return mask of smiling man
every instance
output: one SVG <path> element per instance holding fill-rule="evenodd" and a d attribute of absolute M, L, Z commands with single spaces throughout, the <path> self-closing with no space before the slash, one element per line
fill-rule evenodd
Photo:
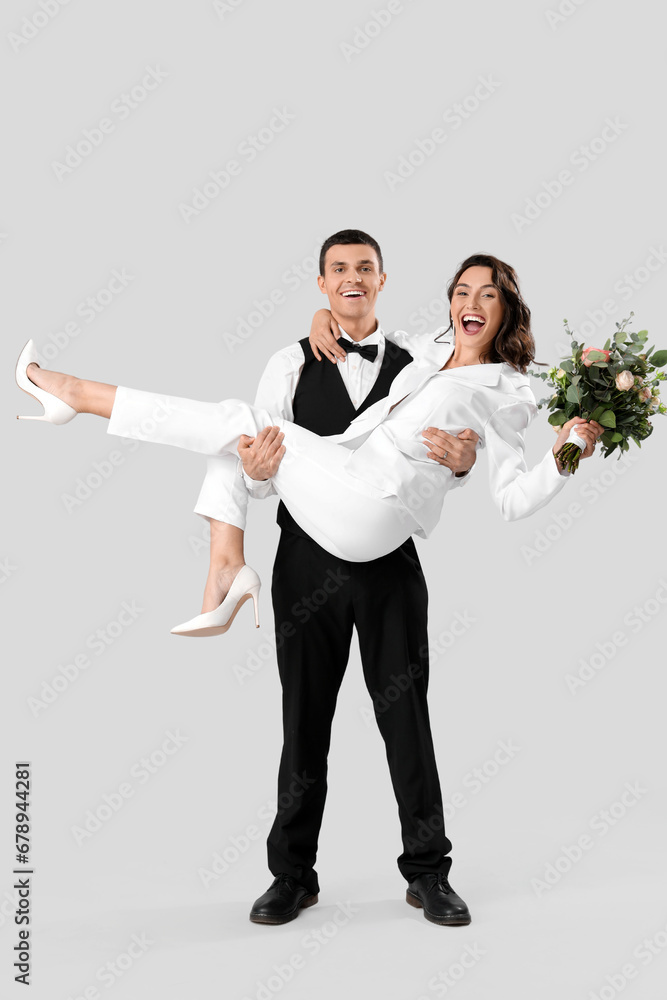
<path fill-rule="evenodd" d="M 367 563 L 343 562 L 319 546 L 295 521 L 281 501 L 276 518 L 281 529 L 272 582 L 278 664 L 283 693 L 283 747 L 278 776 L 278 812 L 268 837 L 268 863 L 275 881 L 253 906 L 249 917 L 254 923 L 283 924 L 318 900 L 319 882 L 314 866 L 327 789 L 327 760 L 338 691 L 348 662 L 353 631 L 356 627 L 365 681 L 384 743 L 401 825 L 403 851 L 397 860 L 400 872 L 411 885 L 407 899 L 435 923 L 454 925 L 470 923 L 469 909 L 447 882 L 452 844 L 445 834 L 443 808 L 427 705 L 428 671 L 427 588 L 412 537 L 385 557 Z M 378 241 L 358 230 L 345 230 L 331 236 L 322 246 L 318 282 L 342 331 L 338 344 L 346 353 L 337 365 L 318 362 L 306 338 L 277 352 L 268 362 L 257 391 L 256 404 L 323 436 L 343 433 L 355 417 L 388 394 L 393 380 L 412 359 L 409 353 L 386 339 L 374 311 L 387 277 Z M 277 427 L 264 429 L 255 439 L 242 438 L 239 449 L 250 494 L 258 498 L 272 494 L 271 478 L 283 456 L 282 437 Z M 212 459 L 196 511 L 212 519 L 210 587 L 228 579 L 224 547 L 217 548 L 215 475 L 220 459 Z M 447 460 L 431 457 L 462 478 L 474 463 L 477 435 L 466 430 L 458 437 L 447 437 Z M 361 837 L 350 812 L 351 844 L 373 845 L 374 831 L 367 828 Z M 289 791 L 296 775 L 306 777 L 296 796 Z M 225 597 L 223 589 L 209 596 L 214 607 Z"/>

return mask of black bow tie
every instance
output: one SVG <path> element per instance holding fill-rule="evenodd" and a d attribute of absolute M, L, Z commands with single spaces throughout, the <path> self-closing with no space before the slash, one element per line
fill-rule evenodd
<path fill-rule="evenodd" d="M 365 346 L 356 342 L 346 340 L 341 338 L 338 343 L 347 353 L 352 352 L 356 352 L 360 354 L 362 358 L 370 361 L 374 361 L 378 354 L 378 345 L 369 345 Z"/>

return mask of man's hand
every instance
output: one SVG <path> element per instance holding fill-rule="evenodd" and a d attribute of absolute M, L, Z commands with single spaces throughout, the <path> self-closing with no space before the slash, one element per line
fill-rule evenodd
<path fill-rule="evenodd" d="M 425 439 L 425 443 L 430 449 L 427 453 L 427 457 L 450 469 L 459 477 L 467 473 L 472 467 L 476 460 L 476 446 L 479 440 L 479 435 L 470 428 L 466 428 L 459 435 L 454 436 L 443 430 L 430 427 L 421 433 Z"/>
<path fill-rule="evenodd" d="M 241 434 L 237 450 L 242 462 L 245 473 L 253 480 L 262 481 L 272 478 L 275 474 L 285 453 L 286 449 L 282 443 L 284 435 L 277 426 L 268 426 L 261 430 L 255 438 Z"/>

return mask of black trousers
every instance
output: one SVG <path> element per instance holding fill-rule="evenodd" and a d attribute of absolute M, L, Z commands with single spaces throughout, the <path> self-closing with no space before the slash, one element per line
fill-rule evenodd
<path fill-rule="evenodd" d="M 401 825 L 403 851 L 397 859 L 399 870 L 408 881 L 420 872 L 450 873 L 452 844 L 445 835 L 441 792 L 435 759 L 427 701 L 428 673 L 427 588 L 412 538 L 387 556 L 365 563 L 350 563 L 336 558 L 307 537 L 283 529 L 274 565 L 272 594 L 275 617 L 278 665 L 282 685 L 284 741 L 278 776 L 278 812 L 268 837 L 268 865 L 274 875 L 285 871 L 315 894 L 320 889 L 314 866 L 327 790 L 327 759 L 337 696 L 348 661 L 353 628 L 357 629 L 364 675 L 385 747 Z"/>

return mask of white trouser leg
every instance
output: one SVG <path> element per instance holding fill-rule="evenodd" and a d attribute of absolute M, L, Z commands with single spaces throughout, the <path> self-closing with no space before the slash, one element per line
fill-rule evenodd
<path fill-rule="evenodd" d="M 205 517 L 237 526 L 245 531 L 249 495 L 244 481 L 238 473 L 239 459 L 238 454 L 225 454 L 217 456 L 208 456 L 206 474 L 195 507 L 195 512 Z"/>
<path fill-rule="evenodd" d="M 227 454 L 235 456 L 240 434 L 255 436 L 264 426 L 277 425 L 283 430 L 286 453 L 273 480 L 275 489 L 297 522 L 321 546 L 340 558 L 357 562 L 369 561 L 391 552 L 406 540 L 418 526 L 409 511 L 394 497 L 386 497 L 372 486 L 350 475 L 344 467 L 350 451 L 288 421 L 236 399 L 209 403 L 118 387 L 108 429 L 111 434 L 149 442 L 167 444 L 212 456 Z M 227 463 L 219 469 L 221 484 L 233 476 L 239 483 L 228 483 L 226 496 L 233 498 L 234 490 L 245 486 L 234 465 Z"/>

